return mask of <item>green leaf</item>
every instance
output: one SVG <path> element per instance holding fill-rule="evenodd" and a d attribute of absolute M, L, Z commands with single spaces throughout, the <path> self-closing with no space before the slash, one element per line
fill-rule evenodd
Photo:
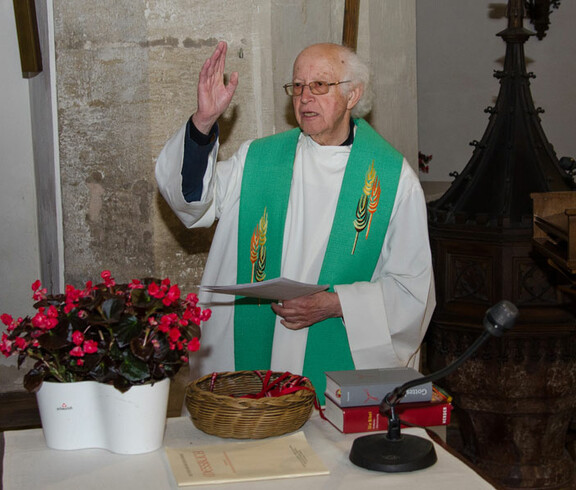
<path fill-rule="evenodd" d="M 113 379 L 119 377 L 114 365 L 114 362 L 108 356 L 104 356 L 97 365 L 93 367 L 89 374 L 90 377 L 95 380 L 101 382 L 105 382 Z"/>
<path fill-rule="evenodd" d="M 112 327 L 114 331 L 118 345 L 122 348 L 129 344 L 132 339 L 139 337 L 145 328 L 138 320 L 135 316 L 124 316 L 120 322 Z"/>
<path fill-rule="evenodd" d="M 117 376 L 114 380 L 113 384 L 116 389 L 123 393 L 127 392 L 131 387 L 131 385 L 129 381 L 124 378 L 120 376 Z"/>
<path fill-rule="evenodd" d="M 112 343 L 112 344 L 107 357 L 105 358 L 111 361 L 109 362 L 116 361 L 121 362 L 123 359 L 123 351 L 119 346 L 117 342 Z"/>
<path fill-rule="evenodd" d="M 183 327 L 181 330 L 186 339 L 189 340 L 193 339 L 194 337 L 201 338 L 201 328 L 197 325 L 193 323 L 190 322 L 187 326 Z"/>
<path fill-rule="evenodd" d="M 21 367 L 28 357 L 28 355 L 27 351 L 20 351 L 18 355 L 17 363 L 17 367 L 20 368 L 22 368 Z"/>
<path fill-rule="evenodd" d="M 25 389 L 29 392 L 36 392 L 40 387 L 47 373 L 44 371 L 33 368 L 24 376 L 23 381 L 23 385 Z"/>
<path fill-rule="evenodd" d="M 124 300 L 117 298 L 112 298 L 104 300 L 101 307 L 104 316 L 107 322 L 112 323 L 118 322 L 123 313 L 125 304 Z"/>
<path fill-rule="evenodd" d="M 151 342 L 148 342 L 145 346 L 139 338 L 133 338 L 130 342 L 130 349 L 134 356 L 142 361 L 147 362 L 150 358 L 154 352 L 154 348 Z"/>
<path fill-rule="evenodd" d="M 163 364 L 156 364 L 156 362 L 153 366 L 153 369 L 151 374 L 154 379 L 164 379 L 165 377 L 169 377 L 169 374 L 167 373 L 165 368 Z"/>
<path fill-rule="evenodd" d="M 156 379 L 163 379 L 166 377 L 173 378 L 178 372 L 182 366 L 182 364 L 179 359 L 174 362 L 168 362 L 157 365 L 155 365 L 152 373 L 152 377 Z"/>
<path fill-rule="evenodd" d="M 147 308 L 150 304 L 152 299 L 149 295 L 145 289 L 134 289 L 131 294 L 131 301 L 133 306 L 139 308 Z"/>
<path fill-rule="evenodd" d="M 81 372 L 86 373 L 90 372 L 91 371 L 96 368 L 97 365 L 99 365 L 102 359 L 102 355 L 96 353 L 94 354 L 89 354 L 84 357 L 84 364 L 83 364 Z"/>
<path fill-rule="evenodd" d="M 148 366 L 145 362 L 128 353 L 125 358 L 123 363 L 119 366 L 119 373 L 128 380 L 132 382 L 136 382 L 145 380 L 150 377 Z"/>
<path fill-rule="evenodd" d="M 158 347 L 154 351 L 154 360 L 157 362 L 161 362 L 167 357 L 171 350 L 170 349 L 169 343 L 165 335 L 160 335 L 157 337 L 158 343 Z"/>
<path fill-rule="evenodd" d="M 62 335 L 61 331 L 57 331 L 55 330 L 48 331 L 37 338 L 38 341 L 41 347 L 49 351 L 53 352 L 66 346 L 70 344 L 67 338 L 67 334 Z"/>

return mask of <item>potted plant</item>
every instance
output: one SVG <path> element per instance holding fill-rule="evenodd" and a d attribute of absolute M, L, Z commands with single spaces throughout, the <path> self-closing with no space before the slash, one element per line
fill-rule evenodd
<path fill-rule="evenodd" d="M 19 368 L 28 358 L 36 361 L 24 377 L 24 388 L 36 393 L 44 431 L 48 445 L 57 448 L 102 447 L 117 452 L 144 452 L 158 448 L 158 433 L 162 442 L 170 380 L 188 360 L 189 353 L 199 350 L 200 324 L 209 318 L 211 310 L 199 308 L 195 293 L 182 298 L 179 287 L 168 280 L 136 279 L 127 284 L 117 284 L 108 270 L 101 272 L 102 283 L 95 285 L 88 281 L 83 290 L 67 285 L 63 294 L 48 295 L 38 280 L 32 285 L 35 315 L 16 319 L 5 313 L 0 318 L 7 328 L 0 340 L 0 350 L 5 356 L 18 355 Z M 153 413 L 149 398 L 159 405 L 160 429 L 156 428 L 155 442 L 142 444 L 138 443 L 144 422 L 139 415 L 130 414 L 124 409 L 144 403 L 143 417 Z M 86 432 L 87 418 L 92 418 L 94 436 L 79 437 L 79 432 Z M 64 421 L 68 430 L 48 427 L 50 420 Z M 113 400 L 120 402 L 120 410 L 102 405 Z M 119 433 L 132 426 L 137 435 L 133 436 Z M 102 420 L 101 415 L 108 413 L 113 420 Z M 98 416 L 92 417 L 86 413 L 93 409 Z M 79 425 L 70 421 L 74 413 Z"/>

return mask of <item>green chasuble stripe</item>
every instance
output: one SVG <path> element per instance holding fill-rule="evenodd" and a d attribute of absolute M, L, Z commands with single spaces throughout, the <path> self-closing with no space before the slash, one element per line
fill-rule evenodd
<path fill-rule="evenodd" d="M 342 187 L 318 283 L 336 285 L 370 280 L 377 264 L 393 207 L 402 163 L 402 156 L 383 139 L 363 119 L 355 120 L 357 129 L 343 179 Z M 251 144 L 245 164 L 240 203 L 237 282 L 242 283 L 279 277 L 284 228 L 296 146 L 300 130 L 291 131 L 259 140 Z M 235 307 L 235 364 L 237 370 L 268 369 L 270 364 L 275 318 L 268 301 L 238 298 Z M 310 378 L 322 403 L 324 399 L 325 379 L 324 372 L 330 370 L 355 369 L 345 328 L 341 319 L 328 319 L 309 328 L 303 374 Z"/>
<path fill-rule="evenodd" d="M 239 217 L 237 279 L 237 284 L 255 282 L 280 277 L 281 261 L 284 227 L 291 184 L 293 165 L 300 129 L 296 129 L 254 141 L 249 148 L 243 173 Z M 270 301 L 241 297 L 236 299 L 234 321 L 235 370 L 269 369 L 270 365 L 275 320 L 276 316 L 270 306 Z"/>

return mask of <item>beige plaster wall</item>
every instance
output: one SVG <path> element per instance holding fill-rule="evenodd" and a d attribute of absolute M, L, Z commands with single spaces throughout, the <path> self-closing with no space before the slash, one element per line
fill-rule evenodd
<path fill-rule="evenodd" d="M 149 48 L 150 100 L 151 117 L 150 124 L 152 146 L 148 162 L 151 168 L 164 143 L 187 119 L 195 109 L 197 75 L 205 59 L 210 56 L 218 40 L 223 39 L 228 42 L 227 72 L 239 71 L 240 83 L 231 106 L 220 122 L 222 137 L 221 156 L 230 156 L 243 140 L 271 133 L 273 126 L 273 105 L 271 88 L 270 21 L 270 2 L 243 1 L 230 3 L 224 0 L 210 3 L 202 2 L 172 2 L 181 5 L 170 10 L 158 9 L 148 14 L 149 39 L 173 39 L 174 45 L 169 47 L 152 41 Z M 154 192 L 154 235 L 155 273 L 172 277 L 189 290 L 195 290 L 200 281 L 204 263 L 209 247 L 212 230 L 186 230 L 176 218 L 158 193 Z"/>

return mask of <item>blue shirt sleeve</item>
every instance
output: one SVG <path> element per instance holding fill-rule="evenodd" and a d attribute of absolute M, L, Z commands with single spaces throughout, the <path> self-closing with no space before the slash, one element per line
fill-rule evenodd
<path fill-rule="evenodd" d="M 183 163 L 181 172 L 182 178 L 182 192 L 184 197 L 187 202 L 200 201 L 203 188 L 203 180 L 208 163 L 208 159 L 218 137 L 218 127 L 217 123 L 211 128 L 209 136 L 202 133 L 195 127 L 190 117 L 187 124 L 185 133 Z"/>

